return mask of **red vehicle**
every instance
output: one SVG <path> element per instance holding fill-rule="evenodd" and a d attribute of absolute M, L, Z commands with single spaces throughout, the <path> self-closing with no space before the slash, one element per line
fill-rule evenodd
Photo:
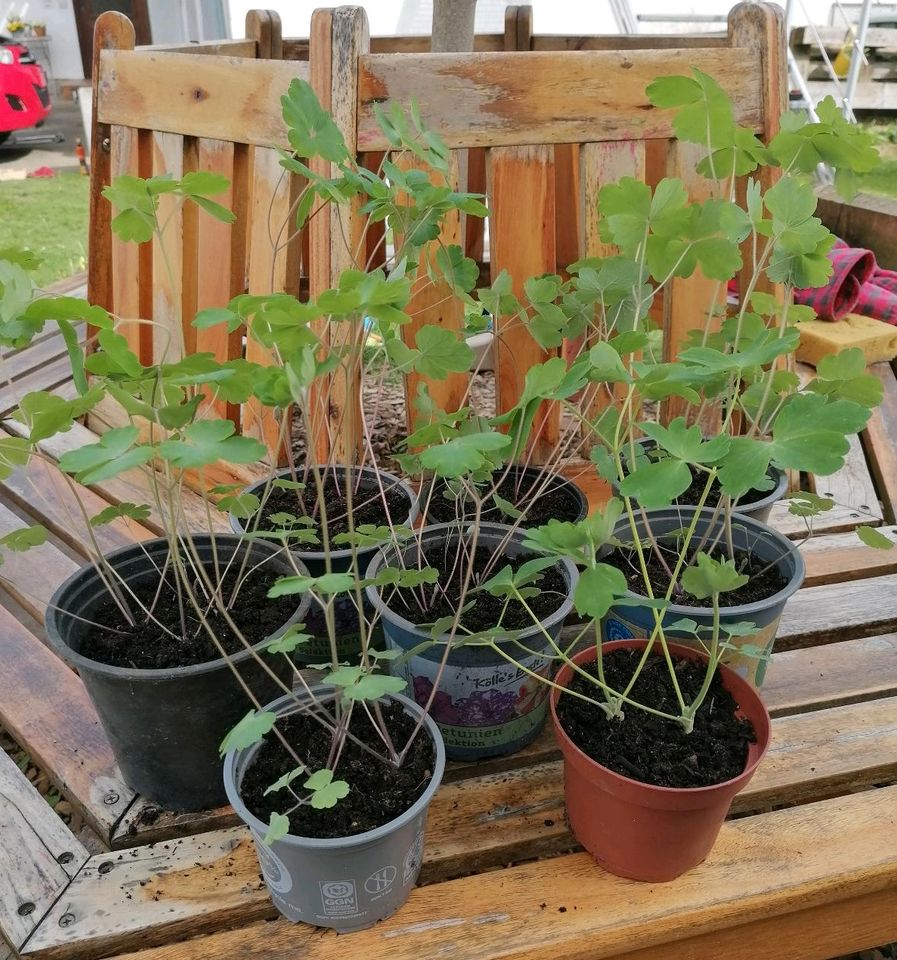
<path fill-rule="evenodd" d="M 25 45 L 14 39 L 0 36 L 0 143 L 7 139 L 12 131 L 40 126 L 52 110 L 45 74 Z"/>

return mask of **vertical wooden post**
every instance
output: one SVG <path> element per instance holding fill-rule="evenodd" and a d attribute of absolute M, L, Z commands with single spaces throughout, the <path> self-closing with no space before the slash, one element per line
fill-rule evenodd
<path fill-rule="evenodd" d="M 357 7 L 339 7 L 334 9 L 319 9 L 313 13 L 310 42 L 311 84 L 323 106 L 328 109 L 341 132 L 351 155 L 357 154 L 358 57 L 369 52 L 369 30 L 365 10 Z M 348 339 L 339 343 L 348 349 L 341 366 L 334 372 L 329 384 L 321 384 L 318 390 L 310 446 L 314 446 L 319 460 L 326 460 L 331 456 L 344 463 L 358 462 L 363 436 L 362 412 L 360 396 L 363 334 L 363 317 L 358 317 Z M 342 271 L 359 266 L 358 260 L 364 258 L 364 218 L 360 212 L 361 201 L 357 198 L 347 207 L 330 206 L 330 211 L 312 218 L 310 224 L 310 292 L 312 299 L 336 284 Z M 328 176 L 333 175 L 330 163 L 313 158 L 313 170 Z"/>
<path fill-rule="evenodd" d="M 525 279 L 545 273 L 553 273 L 556 265 L 555 230 L 555 178 L 553 149 L 551 145 L 495 147 L 490 150 L 489 188 L 491 263 L 493 281 L 504 268 L 512 276 L 514 294 L 522 298 Z M 496 413 L 506 413 L 521 396 L 528 368 L 557 353 L 542 350 L 516 317 L 497 317 L 494 352 L 496 377 Z M 560 411 L 556 404 L 543 404 L 536 415 L 530 446 L 533 463 L 543 462 L 556 443 L 559 435 Z"/>
<path fill-rule="evenodd" d="M 113 272 L 111 250 L 111 230 L 112 210 L 109 201 L 102 196 L 102 191 L 111 181 L 111 136 L 110 125 L 99 121 L 98 97 L 100 60 L 103 50 L 133 50 L 135 43 L 135 30 L 128 18 L 118 12 L 110 11 L 100 15 L 95 23 L 92 72 L 93 88 L 93 116 L 91 136 L 91 160 L 88 253 L 88 300 L 111 311 L 115 309 L 113 290 Z"/>

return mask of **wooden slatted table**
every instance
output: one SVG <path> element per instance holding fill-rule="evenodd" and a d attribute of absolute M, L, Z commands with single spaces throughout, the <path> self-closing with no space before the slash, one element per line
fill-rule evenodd
<path fill-rule="evenodd" d="M 850 530 L 871 522 L 896 541 L 897 474 L 893 468 L 897 379 L 889 364 L 875 369 L 885 386 L 886 404 L 851 451 L 845 470 L 816 487 L 837 490 L 842 502 L 817 524 L 818 536 L 805 545 L 808 581 L 786 609 L 764 693 L 775 720 L 768 759 L 740 797 L 708 862 L 673 883 L 649 886 L 604 874 L 574 843 L 564 820 L 561 763 L 550 731 L 518 755 L 470 765 L 452 764 L 431 808 L 422 885 L 397 915 L 372 929 L 345 938 L 274 918 L 247 832 L 228 808 L 197 814 L 171 814 L 145 802 L 124 783 L 80 680 L 42 644 L 42 618 L 52 590 L 85 558 L 75 520 L 73 495 L 48 462 L 35 462 L 0 488 L 0 531 L 36 518 L 51 530 L 47 544 L 6 565 L 0 620 L 0 721 L 67 797 L 109 850 L 91 857 L 12 763 L 0 755 L 0 930 L 16 951 L 32 960 L 85 960 L 111 956 L 135 960 L 326 960 L 342 958 L 405 960 L 525 960 L 737 958 L 821 959 L 897 938 L 897 554 L 870 550 Z M 54 345 L 33 346 L 36 365 L 20 357 L 17 383 L 69 390 L 53 371 Z M 139 496 L 147 481 L 136 471 L 86 490 L 93 508 Z M 142 526 L 118 522 L 103 529 L 103 545 L 110 548 L 158 533 L 152 516 Z M 83 429 L 44 444 L 48 461 L 87 438 Z M 773 523 L 792 538 L 802 538 L 802 523 L 777 506 Z M 15 434 L 19 426 L 7 418 L 0 429 Z M 6 404 L 19 396 L 13 383 Z"/>

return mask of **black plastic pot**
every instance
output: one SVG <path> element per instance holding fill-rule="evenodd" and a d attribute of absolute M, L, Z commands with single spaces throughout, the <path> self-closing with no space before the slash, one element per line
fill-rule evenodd
<path fill-rule="evenodd" d="M 109 594 L 93 565 L 77 571 L 57 589 L 49 604 L 46 620 L 47 639 L 57 654 L 78 671 L 93 702 L 126 782 L 143 796 L 170 810 L 198 810 L 223 804 L 226 798 L 220 772 L 219 745 L 228 731 L 252 706 L 225 659 L 167 669 L 131 669 L 107 664 L 85 657 L 78 651 L 93 613 Z M 156 577 L 169 551 L 168 541 L 161 538 L 109 553 L 105 558 L 125 583 Z M 249 543 L 226 533 L 213 538 L 220 562 L 248 548 L 252 563 L 263 563 L 265 555 L 277 573 L 291 574 L 295 572 L 276 546 L 260 542 Z M 229 657 L 260 702 L 266 703 L 284 690 L 246 650 Z M 291 667 L 284 657 L 261 654 L 280 681 L 290 683 Z M 206 535 L 192 538 L 203 561 L 211 564 L 213 539 Z M 283 628 L 303 619 L 310 599 L 306 596 Z M 256 644 L 252 649 L 259 653 L 280 630 Z"/>
<path fill-rule="evenodd" d="M 774 484 L 773 488 L 764 494 L 761 498 L 748 502 L 740 502 L 731 509 L 733 513 L 743 516 L 748 516 L 762 523 L 767 522 L 775 503 L 786 494 L 788 486 L 788 476 L 784 471 L 777 467 L 770 465 L 767 471 L 767 476 Z M 656 442 L 649 438 L 642 438 L 636 442 L 647 453 L 656 448 Z M 694 505 L 673 503 L 673 506 L 687 509 Z M 612 484 L 615 495 L 619 496 L 617 484 Z"/>
<path fill-rule="evenodd" d="M 363 477 L 375 480 L 378 474 L 385 489 L 396 488 L 404 494 L 408 501 L 408 510 L 401 515 L 392 517 L 393 524 L 413 526 L 419 513 L 418 499 L 411 487 L 398 477 L 387 472 L 362 467 L 360 471 Z M 328 555 L 323 549 L 306 549 L 297 545 L 291 547 L 291 553 L 303 562 L 313 577 L 326 573 L 326 559 Z M 329 550 L 332 573 L 347 571 L 352 565 L 352 548 Z M 356 550 L 358 572 L 364 572 L 379 547 L 375 546 Z M 347 468 L 342 466 L 321 466 L 316 469 L 338 477 L 341 485 L 345 479 Z M 229 513 L 230 528 L 237 534 L 245 533 L 247 522 Z M 245 491 L 261 498 L 268 482 L 267 478 L 251 486 Z M 291 479 L 295 473 L 288 468 L 277 472 L 276 478 Z M 355 473 L 360 468 L 352 468 Z M 249 522 L 249 530 L 254 525 Z"/>
<path fill-rule="evenodd" d="M 571 516 L 556 518 L 577 522 L 585 518 L 589 511 L 588 499 L 576 484 L 561 475 L 552 473 L 546 488 L 539 496 L 560 491 L 570 500 Z M 427 523 L 432 524 L 450 522 L 455 519 L 473 519 L 473 512 L 455 517 L 442 516 L 434 513 L 434 502 L 443 495 L 444 481 L 435 479 L 430 483 L 434 486 L 425 485 L 420 496 L 421 508 L 427 510 Z M 546 478 L 544 472 L 540 467 L 525 467 L 512 464 L 507 470 L 508 475 L 516 480 L 519 479 L 523 488 L 527 490 Z M 508 520 L 501 512 L 497 505 L 493 505 L 484 510 L 480 519 L 484 522 L 507 524 Z M 538 526 L 540 522 L 526 523 L 526 526 Z M 496 474 L 504 473 L 504 469 Z"/>

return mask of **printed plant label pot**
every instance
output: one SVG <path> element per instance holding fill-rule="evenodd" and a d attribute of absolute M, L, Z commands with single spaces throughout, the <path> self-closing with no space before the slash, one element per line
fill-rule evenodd
<path fill-rule="evenodd" d="M 249 826 L 264 878 L 274 905 L 287 920 L 331 928 L 342 933 L 364 929 L 391 915 L 405 903 L 418 878 L 422 864 L 428 808 L 444 774 L 445 754 L 437 725 L 427 716 L 420 735 L 431 737 L 435 755 L 433 777 L 424 792 L 403 814 L 383 826 L 352 837 L 320 839 L 288 835 L 268 846 L 263 842 L 266 826 L 247 809 L 240 795 L 240 783 L 259 746 L 227 753 L 224 764 L 224 782 L 228 798 L 240 818 Z M 283 697 L 264 708 L 282 715 L 295 706 L 294 697 Z M 392 694 L 389 699 L 399 701 L 409 715 L 420 716 L 420 708 L 406 697 Z"/>
<path fill-rule="evenodd" d="M 549 687 L 526 671 L 546 676 L 551 668 L 552 640 L 556 641 L 572 606 L 572 596 L 578 574 L 572 562 L 559 559 L 557 567 L 566 581 L 566 595 L 556 610 L 540 624 L 519 632 L 517 638 L 497 642 L 504 655 L 483 644 L 469 643 L 451 650 L 430 711 L 445 740 L 447 756 L 453 760 L 475 760 L 514 753 L 536 738 L 546 719 Z M 368 599 L 381 616 L 387 647 L 406 652 L 425 646 L 403 663 L 390 662 L 390 672 L 407 680 L 406 693 L 422 706 L 428 702 L 443 657 L 446 640 L 432 640 L 430 633 L 398 614 L 384 603 L 377 588 L 367 587 Z M 404 547 L 406 562 L 416 555 L 418 541 L 425 547 L 458 535 L 458 524 L 443 524 L 427 527 Z M 497 547 L 505 541 L 510 528 L 499 524 L 479 524 L 478 543 Z M 515 532 L 505 547 L 509 556 L 532 553 L 522 546 L 523 533 Z M 372 580 L 386 560 L 380 551 L 369 566 L 366 576 Z"/>

